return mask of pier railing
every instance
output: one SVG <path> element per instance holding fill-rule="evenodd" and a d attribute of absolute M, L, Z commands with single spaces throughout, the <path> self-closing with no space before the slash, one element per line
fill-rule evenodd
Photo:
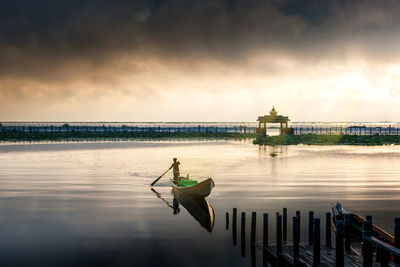
<path fill-rule="evenodd" d="M 255 134 L 258 126 L 257 122 L 189 122 L 185 123 L 177 122 L 85 122 L 0 122 L 0 132 L 50 133 L 55 132 L 60 132 L 64 133 L 73 132 L 86 132 L 90 133 L 97 132 L 112 132 L 119 133 L 128 132 L 171 133 L 234 133 Z M 387 124 L 377 123 L 342 123 L 298 123 L 294 122 L 289 126 L 293 129 L 293 133 L 297 135 L 309 134 L 326 135 L 400 135 L 400 123 L 394 123 Z M 267 135 L 273 135 L 279 134 L 279 127 L 275 125 L 271 125 L 267 127 Z"/>
<path fill-rule="evenodd" d="M 97 132 L 113 132 L 117 133 L 128 132 L 146 132 L 153 133 L 157 132 L 162 133 L 240 133 L 255 133 L 256 128 L 255 123 L 249 123 L 245 122 L 241 123 L 177 123 L 118 123 L 108 122 L 100 123 L 90 122 L 86 123 L 76 122 L 70 122 L 66 123 L 58 122 L 53 123 L 25 122 L 6 122 L 0 123 L 0 132 L 24 132 L 45 133 L 62 132 L 66 133 L 71 132 L 86 132 L 90 133 Z"/>
<path fill-rule="evenodd" d="M 292 127 L 294 131 L 294 134 L 298 135 L 307 134 L 330 135 L 344 135 L 342 134 L 349 135 L 400 135 L 400 127 L 397 125 L 392 126 L 392 125 L 377 126 L 375 125 L 351 126 L 327 126 L 322 125 L 320 126 L 298 126 Z"/>
<path fill-rule="evenodd" d="M 394 261 L 399 267 L 400 263 L 400 218 L 395 218 L 395 227 L 394 231 L 395 235 L 395 241 L 393 245 L 391 245 L 383 241 L 378 239 L 372 235 L 372 225 L 371 223 L 372 219 L 369 215 L 370 219 L 364 222 L 362 226 L 363 236 L 363 245 L 362 249 L 363 257 L 363 266 L 373 266 L 373 262 L 374 250 L 376 250 L 376 261 L 380 262 L 382 266 L 389 266 L 389 262 L 391 262 L 391 257 L 394 257 Z"/>

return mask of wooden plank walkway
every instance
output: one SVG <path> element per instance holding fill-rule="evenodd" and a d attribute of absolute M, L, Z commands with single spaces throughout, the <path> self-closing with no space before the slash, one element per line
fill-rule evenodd
<path fill-rule="evenodd" d="M 253 259 L 253 250 L 260 249 L 263 253 L 263 266 L 333 266 L 344 267 L 348 266 L 352 267 L 361 266 L 371 267 L 376 266 L 386 267 L 393 266 L 400 267 L 400 263 L 399 259 L 400 255 L 400 217 L 395 219 L 395 229 L 394 246 L 384 242 L 372 236 L 372 219 L 369 215 L 362 225 L 362 238 L 358 235 L 353 235 L 349 228 L 351 216 L 345 216 L 344 220 L 337 220 L 335 230 L 335 240 L 336 248 L 331 247 L 332 242 L 331 235 L 332 218 L 330 212 L 326 212 L 325 225 L 325 241 L 323 246 L 321 243 L 321 237 L 320 218 L 314 218 L 314 212 L 309 210 L 308 226 L 309 230 L 307 243 L 300 242 L 300 211 L 296 211 L 296 216 L 293 216 L 293 242 L 287 242 L 287 209 L 283 207 L 283 215 L 276 213 L 276 243 L 272 245 L 269 241 L 268 224 L 268 213 L 263 213 L 263 236 L 262 241 L 256 242 L 256 226 L 257 216 L 256 212 L 252 212 L 251 217 L 251 230 L 250 241 L 252 252 L 251 254 Z M 240 235 L 241 239 L 242 257 L 244 254 L 245 249 L 246 223 L 246 213 L 241 211 L 241 216 Z M 234 246 L 237 241 L 237 209 L 233 207 L 232 226 L 232 233 Z M 226 230 L 229 230 L 229 213 L 226 216 Z M 364 247 L 360 246 L 364 241 Z M 391 261 L 397 260 L 397 264 Z"/>
<path fill-rule="evenodd" d="M 295 265 L 293 257 L 293 243 L 288 242 L 283 245 L 283 257 L 282 261 L 281 266 L 297 266 L 312 267 L 313 265 L 313 246 L 306 243 L 300 243 L 300 262 L 296 265 Z M 344 262 L 344 266 L 355 267 L 363 267 L 363 260 L 361 252 L 361 247 L 353 247 L 350 253 L 345 253 Z M 329 248 L 325 246 L 321 246 L 320 255 L 320 259 L 321 263 L 317 266 L 328 267 L 335 266 L 335 248 Z M 265 248 L 265 256 L 267 257 L 267 261 L 270 266 L 277 266 L 276 249 L 276 245 L 272 244 Z M 263 252 L 263 242 L 256 242 L 255 247 Z M 400 266 L 390 261 L 389 266 L 397 267 Z M 373 266 L 380 267 L 380 263 L 374 261 Z"/>

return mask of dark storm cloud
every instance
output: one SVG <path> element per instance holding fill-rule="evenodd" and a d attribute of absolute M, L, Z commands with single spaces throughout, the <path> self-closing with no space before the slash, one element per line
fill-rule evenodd
<path fill-rule="evenodd" d="M 0 75 L 5 76 L 38 77 L 42 79 L 54 77 L 61 78 L 67 68 L 71 76 L 79 75 L 79 69 L 77 61 L 90 70 L 106 65 L 112 68 L 110 64 L 116 58 L 122 58 L 128 54 L 134 57 L 179 61 L 191 60 L 200 62 L 206 59 L 216 60 L 223 63 L 240 63 L 250 54 L 256 54 L 259 50 L 307 60 L 318 60 L 343 55 L 348 48 L 359 49 L 362 56 L 378 58 L 392 58 L 399 44 L 399 5 L 397 1 L 295 0 L 165 0 L 131 1 L 124 0 L 108 1 L 101 0 L 85 1 L 71 0 L 65 1 L 43 0 L 2 0 L 0 11 Z"/>

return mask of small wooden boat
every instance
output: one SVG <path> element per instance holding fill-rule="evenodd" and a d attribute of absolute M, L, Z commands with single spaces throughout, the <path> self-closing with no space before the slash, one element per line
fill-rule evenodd
<path fill-rule="evenodd" d="M 331 207 L 332 218 L 331 216 L 332 221 L 331 222 L 333 230 L 336 231 L 336 220 L 344 220 L 345 215 L 348 214 L 350 215 L 351 234 L 352 238 L 358 240 L 362 240 L 362 223 L 366 221 L 366 219 L 357 214 L 343 208 L 340 203 L 337 203 Z M 394 245 L 394 237 L 388 233 L 384 230 L 373 224 L 372 227 L 372 236 L 390 245 Z"/>
<path fill-rule="evenodd" d="M 193 185 L 185 186 L 180 186 L 176 184 L 175 184 L 173 180 L 171 180 L 171 183 L 173 187 L 173 189 L 183 193 L 205 197 L 206 197 L 210 194 L 212 189 L 215 185 L 215 184 L 212 179 L 213 178 L 209 178 L 199 183 L 193 183 Z M 194 180 L 189 180 L 192 181 Z"/>

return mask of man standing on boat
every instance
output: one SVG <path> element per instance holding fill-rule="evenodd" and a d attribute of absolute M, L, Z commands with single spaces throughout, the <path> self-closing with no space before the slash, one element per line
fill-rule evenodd
<path fill-rule="evenodd" d="M 173 158 L 173 162 L 170 168 L 169 169 L 173 168 L 174 182 L 177 183 L 179 179 L 180 173 L 179 167 L 180 163 L 177 159 L 178 158 Z"/>

